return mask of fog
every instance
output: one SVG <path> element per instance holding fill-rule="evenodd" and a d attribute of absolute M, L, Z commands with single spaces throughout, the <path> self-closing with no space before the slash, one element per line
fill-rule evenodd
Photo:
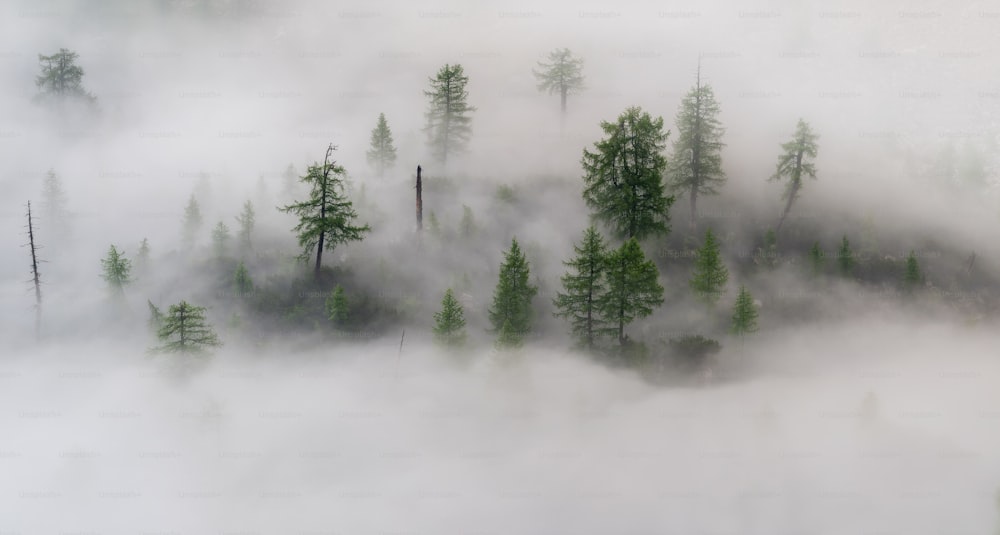
<path fill-rule="evenodd" d="M 994 234 L 1000 219 L 995 8 L 981 2 L 691 3 L 254 2 L 194 0 L 133 2 L 8 2 L 0 7 L 0 386 L 0 535 L 141 533 L 145 534 L 696 533 L 988 533 L 998 525 L 1000 390 L 996 389 L 1000 252 Z M 706 370 L 660 376 L 574 349 L 566 322 L 553 316 L 552 298 L 591 213 L 582 200 L 581 152 L 602 138 L 601 124 L 634 105 L 662 118 L 673 142 L 677 109 L 700 66 L 721 105 L 727 184 L 699 204 L 699 235 L 689 234 L 684 196 L 671 207 L 671 234 L 642 243 L 659 270 L 665 304 L 628 327 L 629 336 L 659 356 L 672 338 L 696 334 L 717 338 L 723 347 Z M 299 176 L 332 145 L 348 176 L 348 194 L 371 234 L 324 255 L 324 282 L 313 284 L 309 267 L 296 262 L 295 217 L 275 210 L 307 192 L 283 177 L 290 164 Z M 461 63 L 468 74 L 473 133 L 467 150 L 441 167 L 432 159 L 424 131 L 428 80 L 445 63 Z M 487 316 L 504 251 L 517 237 L 538 287 L 533 332 L 521 350 L 497 351 Z M 780 215 L 782 184 L 766 181 L 800 117 L 818 133 L 817 180 L 807 180 L 782 231 L 777 266 L 766 270 L 753 255 Z M 183 299 L 204 307 L 223 344 L 207 359 L 152 353 L 147 301 L 164 310 Z M 74 50 L 99 110 L 35 104 L 38 54 Z M 691 247 L 706 227 L 718 233 L 731 278 L 716 314 L 690 296 Z M 586 86 L 560 118 L 558 96 L 538 92 L 531 68 L 560 46 L 583 58 Z M 144 237 L 152 247 L 150 262 L 116 301 L 101 278 L 101 261 L 112 243 L 133 260 Z M 469 343 L 458 353 L 435 345 L 431 330 L 445 289 L 454 288 L 465 310 Z M 211 230 L 221 220 L 232 229 L 246 199 L 258 211 L 252 249 L 213 256 Z M 365 160 L 377 114 L 386 113 L 398 150 L 397 165 L 379 179 Z M 760 331 L 742 340 L 726 333 L 738 286 L 752 290 L 760 313 Z M 344 286 L 355 309 L 350 331 L 335 331 L 324 320 L 324 301 L 334 283 Z M 24 214 L 31 200 L 44 296 L 37 326 Z M 895 272 L 913 250 L 927 282 L 917 298 L 900 297 Z M 42 206 L 43 179 L 53 169 L 67 197 L 65 217 L 54 222 Z M 835 248 L 846 234 L 863 264 L 854 278 L 834 275 Z M 182 248 L 182 217 L 192 195 L 205 218 L 192 251 Z M 237 262 L 244 261 L 256 285 L 250 300 L 234 298 L 231 279 Z M 817 240 L 831 264 L 828 277 L 809 277 L 805 252 Z M 414 229 L 414 177 L 418 163 L 424 170 L 423 232 Z M 464 206 L 475 216 L 474 238 L 460 237 Z"/>

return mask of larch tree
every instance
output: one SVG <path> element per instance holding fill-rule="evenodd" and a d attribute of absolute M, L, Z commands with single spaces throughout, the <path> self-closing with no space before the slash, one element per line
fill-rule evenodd
<path fill-rule="evenodd" d="M 567 111 L 567 96 L 577 93 L 584 89 L 584 77 L 582 73 L 583 60 L 573 56 L 570 50 L 566 48 L 561 48 L 550 52 L 548 56 L 548 63 L 538 61 L 537 68 L 532 70 L 537 82 L 537 87 L 539 91 L 560 95 L 560 111 L 564 118 Z"/>
<path fill-rule="evenodd" d="M 188 204 L 186 205 L 182 222 L 182 243 L 185 249 L 189 250 L 193 248 L 197 239 L 197 235 L 203 225 L 203 220 L 200 207 L 198 202 L 193 193 L 189 198 Z"/>
<path fill-rule="evenodd" d="M 595 347 L 595 337 L 603 324 L 598 305 L 599 300 L 606 290 L 605 274 L 607 266 L 608 248 L 603 238 L 593 225 L 586 229 L 579 245 L 574 245 L 575 257 L 564 263 L 570 270 L 560 278 L 564 291 L 558 293 L 552 302 L 556 309 L 555 316 L 569 320 L 572 334 L 578 344 L 590 351 Z"/>
<path fill-rule="evenodd" d="M 597 306 L 600 313 L 601 325 L 596 331 L 603 336 L 615 336 L 623 349 L 627 342 L 625 327 L 637 318 L 642 318 L 651 314 L 655 308 L 663 303 L 664 291 L 658 280 L 658 272 L 654 263 L 646 258 L 636 239 L 631 237 L 620 248 L 609 253 L 606 260 L 606 289 L 597 299 Z"/>
<path fill-rule="evenodd" d="M 677 135 L 673 144 L 673 155 L 671 168 L 669 174 L 669 184 L 671 191 L 680 194 L 688 193 L 690 214 L 689 226 L 693 234 L 697 224 L 697 202 L 700 195 L 715 195 L 727 179 L 722 167 L 721 151 L 724 146 L 722 139 L 725 131 L 718 117 L 720 109 L 711 86 L 700 81 L 700 62 L 695 86 L 683 98 L 675 120 L 677 128 Z"/>
<path fill-rule="evenodd" d="M 35 98 L 39 102 L 55 102 L 59 103 L 74 99 L 92 105 L 96 103 L 96 98 L 84 89 L 82 83 L 85 70 L 76 63 L 79 57 L 77 53 L 61 47 L 58 52 L 49 56 L 38 54 L 41 72 L 36 78 L 35 83 L 39 91 Z"/>
<path fill-rule="evenodd" d="M 675 198 L 665 196 L 663 180 L 666 160 L 662 153 L 668 134 L 663 131 L 663 118 L 654 118 L 637 107 L 631 107 L 621 114 L 615 123 L 602 121 L 601 127 L 607 137 L 595 143 L 595 152 L 584 149 L 582 161 L 585 186 L 583 197 L 595 218 L 607 224 L 616 237 L 642 239 L 648 236 L 668 233 L 669 209 Z"/>
<path fill-rule="evenodd" d="M 229 242 L 231 237 L 229 228 L 224 222 L 219 221 L 213 230 L 212 235 L 213 249 L 217 258 L 223 258 L 229 253 Z"/>
<path fill-rule="evenodd" d="M 343 287 L 337 284 L 325 301 L 325 306 L 328 319 L 337 327 L 343 327 L 347 322 L 349 318 L 349 304 Z"/>
<path fill-rule="evenodd" d="M 441 305 L 441 311 L 434 313 L 435 325 L 433 330 L 435 340 L 440 344 L 446 347 L 456 348 L 464 345 L 466 339 L 464 311 L 462 306 L 454 296 L 453 291 L 449 288 L 445 293 Z"/>
<path fill-rule="evenodd" d="M 284 212 L 294 214 L 299 217 L 299 222 L 294 229 L 298 236 L 298 242 L 303 251 L 300 258 L 307 259 L 315 252 L 314 277 L 319 280 L 323 250 L 334 250 L 336 245 L 361 240 L 370 229 L 369 225 L 355 225 L 354 221 L 357 217 L 353 205 L 344 192 L 344 181 L 346 170 L 330 158 L 335 148 L 331 143 L 327 149 L 323 164 L 311 165 L 301 180 L 310 186 L 311 190 L 308 199 L 278 208 Z"/>
<path fill-rule="evenodd" d="M 539 289 L 530 283 L 530 266 L 516 239 L 512 239 L 511 246 L 506 253 L 500 268 L 498 284 L 495 289 L 492 304 L 488 311 L 489 319 L 493 329 L 498 335 L 498 345 L 502 347 L 513 347 L 519 345 L 530 330 L 534 316 L 531 302 Z"/>
<path fill-rule="evenodd" d="M 131 262 L 113 245 L 111 245 L 106 256 L 101 260 L 102 270 L 102 277 L 106 282 L 113 297 L 119 298 L 124 296 L 124 287 L 132 282 L 131 275 Z"/>
<path fill-rule="evenodd" d="M 246 200 L 243 206 L 243 210 L 236 218 L 239 225 L 238 235 L 241 247 L 246 250 L 250 249 L 252 245 L 252 236 L 256 221 L 255 211 L 251 200 Z"/>
<path fill-rule="evenodd" d="M 134 265 L 135 271 L 140 277 L 148 271 L 150 264 L 151 249 L 147 238 L 143 238 L 136 255 Z"/>
<path fill-rule="evenodd" d="M 758 313 L 752 296 L 745 286 L 741 285 L 734 307 L 731 328 L 731 332 L 735 335 L 740 336 L 742 340 L 745 335 L 753 333 L 758 330 Z"/>
<path fill-rule="evenodd" d="M 460 64 L 445 64 L 434 77 L 429 78 L 431 90 L 423 92 L 429 100 L 429 107 L 425 114 L 426 122 L 425 131 L 428 135 L 428 140 L 433 156 L 444 168 L 450 155 L 461 153 L 465 150 L 472 133 L 470 114 L 477 109 L 468 104 L 468 93 L 466 86 L 469 80 Z"/>
<path fill-rule="evenodd" d="M 728 270 L 722 261 L 719 245 L 711 229 L 707 229 L 705 236 L 705 240 L 702 246 L 696 251 L 694 271 L 689 282 L 692 290 L 698 298 L 709 305 L 714 305 L 720 298 L 728 281 Z"/>
<path fill-rule="evenodd" d="M 816 180 L 816 169 L 812 160 L 816 157 L 818 149 L 816 142 L 818 137 L 804 120 L 800 119 L 797 124 L 796 130 L 791 141 L 781 145 L 782 153 L 779 157 L 775 172 L 768 180 L 777 181 L 787 178 L 788 180 L 783 196 L 786 203 L 777 225 L 775 233 L 779 232 L 795 200 L 798 196 L 802 187 L 802 177 L 808 177 Z"/>
<path fill-rule="evenodd" d="M 392 134 L 385 117 L 384 113 L 380 113 L 375 127 L 371 133 L 370 147 L 366 154 L 368 163 L 374 168 L 379 178 L 384 178 L 385 170 L 394 167 L 397 156 Z"/>
<path fill-rule="evenodd" d="M 253 283 L 248 271 L 243 261 L 241 261 L 234 272 L 233 281 L 233 285 L 237 296 L 241 298 L 249 297 L 253 292 Z"/>
<path fill-rule="evenodd" d="M 183 300 L 180 303 L 170 306 L 167 313 L 162 319 L 157 335 L 161 343 L 159 347 L 153 348 L 152 352 L 163 352 L 193 354 L 205 354 L 210 348 L 220 346 L 221 342 L 211 326 L 205 318 L 206 308 L 192 305 Z"/>

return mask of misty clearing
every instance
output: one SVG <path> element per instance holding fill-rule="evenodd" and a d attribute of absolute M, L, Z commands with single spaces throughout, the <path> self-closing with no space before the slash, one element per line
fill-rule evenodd
<path fill-rule="evenodd" d="M 870 6 L 615 3 L 514 5 L 495 2 L 249 2 L 223 0 L 68 2 L 0 5 L 0 178 L 4 189 L 0 241 L 0 535 L 509 534 L 998 533 L 1000 524 L 1000 112 L 994 44 L 1000 12 L 985 6 L 893 0 Z"/>

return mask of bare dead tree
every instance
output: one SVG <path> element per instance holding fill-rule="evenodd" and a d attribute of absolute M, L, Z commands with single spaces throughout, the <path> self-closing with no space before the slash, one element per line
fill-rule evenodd
<path fill-rule="evenodd" d="M 40 336 L 41 307 L 42 299 L 40 287 L 41 281 L 39 269 L 39 260 L 37 252 L 40 247 L 35 243 L 35 233 L 31 210 L 31 204 L 28 200 L 27 207 L 27 224 L 29 243 L 23 245 L 29 247 L 31 255 L 31 264 L 32 280 L 34 287 L 36 302 L 35 310 L 36 312 L 35 324 L 36 330 L 36 336 Z"/>
<path fill-rule="evenodd" d="M 422 170 L 420 165 L 417 166 L 416 185 L 416 219 L 418 232 L 422 231 L 422 183 L 421 172 Z"/>

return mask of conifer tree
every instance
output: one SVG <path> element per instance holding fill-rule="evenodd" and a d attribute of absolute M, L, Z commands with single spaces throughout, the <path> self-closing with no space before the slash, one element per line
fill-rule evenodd
<path fill-rule="evenodd" d="M 711 229 L 707 229 L 705 237 L 705 241 L 701 248 L 696 252 L 695 267 L 690 283 L 691 288 L 698 298 L 710 305 L 714 305 L 723 294 L 728 278 L 728 271 L 722 261 L 718 244 Z"/>
<path fill-rule="evenodd" d="M 237 296 L 242 297 L 246 297 L 252 294 L 253 290 L 253 284 L 244 262 L 241 261 L 238 265 L 234 273 L 233 283 Z"/>
<path fill-rule="evenodd" d="M 757 325 L 758 314 L 752 296 L 745 286 L 741 286 L 735 304 L 732 319 L 731 333 L 743 337 L 758 330 L 758 323 Z"/>
<path fill-rule="evenodd" d="M 825 254 L 821 248 L 817 240 L 812 246 L 809 252 L 809 259 L 813 276 L 817 276 L 822 274 L 825 264 Z"/>
<path fill-rule="evenodd" d="M 447 347 L 459 347 L 464 345 L 466 338 L 464 312 L 463 308 L 449 287 L 445 292 L 442 302 L 440 311 L 434 314 L 435 326 L 433 330 L 436 341 Z"/>
<path fill-rule="evenodd" d="M 134 265 L 136 273 L 141 276 L 149 269 L 151 251 L 148 240 L 147 238 L 143 238 L 137 252 Z"/>
<path fill-rule="evenodd" d="M 722 167 L 721 150 L 724 146 L 722 139 L 724 130 L 718 117 L 720 109 L 711 86 L 701 81 L 699 63 L 696 85 L 685 96 L 675 119 L 678 133 L 673 144 L 673 157 L 669 180 L 671 191 L 681 194 L 686 192 L 689 196 L 690 212 L 689 226 L 693 234 L 697 223 L 697 200 L 700 195 L 711 195 L 718 194 L 718 188 L 725 183 L 726 177 Z"/>
<path fill-rule="evenodd" d="M 198 232 L 201 228 L 203 221 L 199 204 L 194 195 L 192 194 L 185 209 L 182 227 L 182 240 L 183 244 L 186 249 L 191 249 L 194 245 L 196 241 Z"/>
<path fill-rule="evenodd" d="M 149 315 L 148 325 L 152 332 L 155 333 L 162 327 L 165 317 L 161 311 L 151 300 L 147 300 Z"/>
<path fill-rule="evenodd" d="M 662 153 L 668 133 L 663 132 L 663 117 L 654 119 L 637 107 L 630 107 L 614 123 L 602 122 L 601 127 L 607 137 L 595 144 L 595 153 L 585 149 L 582 161 L 585 185 L 583 197 L 597 219 L 607 224 L 616 237 L 642 239 L 648 236 L 666 234 L 669 208 L 673 202 L 673 197 L 667 197 L 664 192 L 663 175 L 666 168 L 666 160 Z"/>
<path fill-rule="evenodd" d="M 65 233 L 69 226 L 68 220 L 69 216 L 67 208 L 67 197 L 59 177 L 53 169 L 49 169 L 43 181 L 42 194 L 42 204 L 44 220 L 52 231 L 57 234 L 61 234 Z"/>
<path fill-rule="evenodd" d="M 597 330 L 601 335 L 616 336 L 621 348 L 625 347 L 628 342 L 624 327 L 636 319 L 650 315 L 655 307 L 663 303 L 663 288 L 658 281 L 658 272 L 654 263 L 646 259 L 644 254 L 636 239 L 632 238 L 627 241 L 618 249 L 609 253 L 606 262 L 606 289 L 597 300 L 597 306 L 600 311 L 601 325 Z"/>
<path fill-rule="evenodd" d="M 923 278 L 915 252 L 911 250 L 906 259 L 905 267 L 903 277 L 903 283 L 904 291 L 908 293 L 914 292 L 923 282 Z"/>
<path fill-rule="evenodd" d="M 82 87 L 82 79 L 85 71 L 76 62 L 79 57 L 77 53 L 61 47 L 58 52 L 50 56 L 38 55 L 41 72 L 36 78 L 35 82 L 39 92 L 35 99 L 40 102 L 53 102 L 60 103 L 71 99 L 75 99 L 89 105 L 96 104 L 96 98 Z"/>
<path fill-rule="evenodd" d="M 493 331 L 498 333 L 498 344 L 505 347 L 519 344 L 531 329 L 533 314 L 531 302 L 538 289 L 530 283 L 529 264 L 521 250 L 516 239 L 512 239 L 511 246 L 501 264 L 498 283 L 495 289 L 492 304 L 488 312 Z"/>
<path fill-rule="evenodd" d="M 206 308 L 192 305 L 182 300 L 180 303 L 170 306 L 157 333 L 161 346 L 153 349 L 154 352 L 162 352 L 196 354 L 205 354 L 209 348 L 220 346 L 220 341 L 205 317 Z"/>
<path fill-rule="evenodd" d="M 437 73 L 435 77 L 429 78 L 431 89 L 423 93 L 429 98 L 429 106 L 425 115 L 427 123 L 425 128 L 433 156 L 444 168 L 450 156 L 464 151 L 472 132 L 470 114 L 477 109 L 468 104 L 468 92 L 466 88 L 468 80 L 461 65 L 457 64 L 452 65 L 446 64 Z"/>
<path fill-rule="evenodd" d="M 816 142 L 818 136 L 812 132 L 809 126 L 804 120 L 800 119 L 792 140 L 781 146 L 783 152 L 779 157 L 775 172 L 768 180 L 777 181 L 787 177 L 788 183 L 782 198 L 786 200 L 786 204 L 776 228 L 776 233 L 780 231 L 781 227 L 801 189 L 803 177 L 816 178 L 816 168 L 812 161 L 817 155 L 818 148 Z"/>
<path fill-rule="evenodd" d="M 282 211 L 295 214 L 299 217 L 299 223 L 294 229 L 298 234 L 298 242 L 303 251 L 300 258 L 307 259 L 315 249 L 316 257 L 314 271 L 314 277 L 319 280 L 323 249 L 333 250 L 336 245 L 361 240 L 370 229 L 368 225 L 355 226 L 353 222 L 357 216 L 352 203 L 343 191 L 346 170 L 330 158 L 335 148 L 332 144 L 328 147 L 323 165 L 315 164 L 309 167 L 306 175 L 301 180 L 312 188 L 308 199 L 278 208 Z"/>
<path fill-rule="evenodd" d="M 392 134 L 385 117 L 384 113 L 380 113 L 377 122 L 376 126 L 371 133 L 370 148 L 367 153 L 367 160 L 370 165 L 374 167 L 379 178 L 384 178 L 385 170 L 393 167 L 396 160 L 396 148 L 394 147 Z"/>
<path fill-rule="evenodd" d="M 217 258 L 221 258 L 226 256 L 229 250 L 230 232 L 228 227 L 224 222 L 219 221 L 214 229 L 212 234 L 213 248 Z"/>
<path fill-rule="evenodd" d="M 557 310 L 555 315 L 569 320 L 572 334 L 580 345 L 591 351 L 595 345 L 595 336 L 602 326 L 598 302 L 606 289 L 605 275 L 608 252 L 606 243 L 593 225 L 585 230 L 581 243 L 573 246 L 576 256 L 571 260 L 563 263 L 570 269 L 561 279 L 564 292 L 557 293 L 553 303 Z"/>
<path fill-rule="evenodd" d="M 111 245 L 105 258 L 101 260 L 102 270 L 102 278 L 106 281 L 113 296 L 121 298 L 124 294 L 124 287 L 132 282 L 131 275 L 131 262 L 113 245 Z"/>
<path fill-rule="evenodd" d="M 774 268 L 777 264 L 777 241 L 776 234 L 774 230 L 769 229 L 764 236 L 763 243 L 759 251 L 759 263 L 769 268 Z"/>
<path fill-rule="evenodd" d="M 533 69 L 533 73 L 536 78 L 538 90 L 560 95 L 560 108 L 562 116 L 565 117 L 567 109 L 567 95 L 577 93 L 584 89 L 584 78 L 582 74 L 583 59 L 573 57 L 569 49 L 563 48 L 554 50 L 548 55 L 548 63 L 538 62 L 538 69 Z"/>
<path fill-rule="evenodd" d="M 326 300 L 325 304 L 328 319 L 336 326 L 341 327 L 345 325 L 349 318 L 349 304 L 344 290 L 342 286 L 338 284 L 331 292 L 330 296 Z"/>
<path fill-rule="evenodd" d="M 844 235 L 838 252 L 837 259 L 838 265 L 842 274 L 846 275 L 850 275 L 853 270 L 855 264 L 854 255 L 851 249 L 847 236 Z"/>
<path fill-rule="evenodd" d="M 239 233 L 240 246 L 248 251 L 252 247 L 252 235 L 255 225 L 256 218 L 253 204 L 250 200 L 246 200 L 243 206 L 243 211 L 235 218 L 239 224 Z"/>

